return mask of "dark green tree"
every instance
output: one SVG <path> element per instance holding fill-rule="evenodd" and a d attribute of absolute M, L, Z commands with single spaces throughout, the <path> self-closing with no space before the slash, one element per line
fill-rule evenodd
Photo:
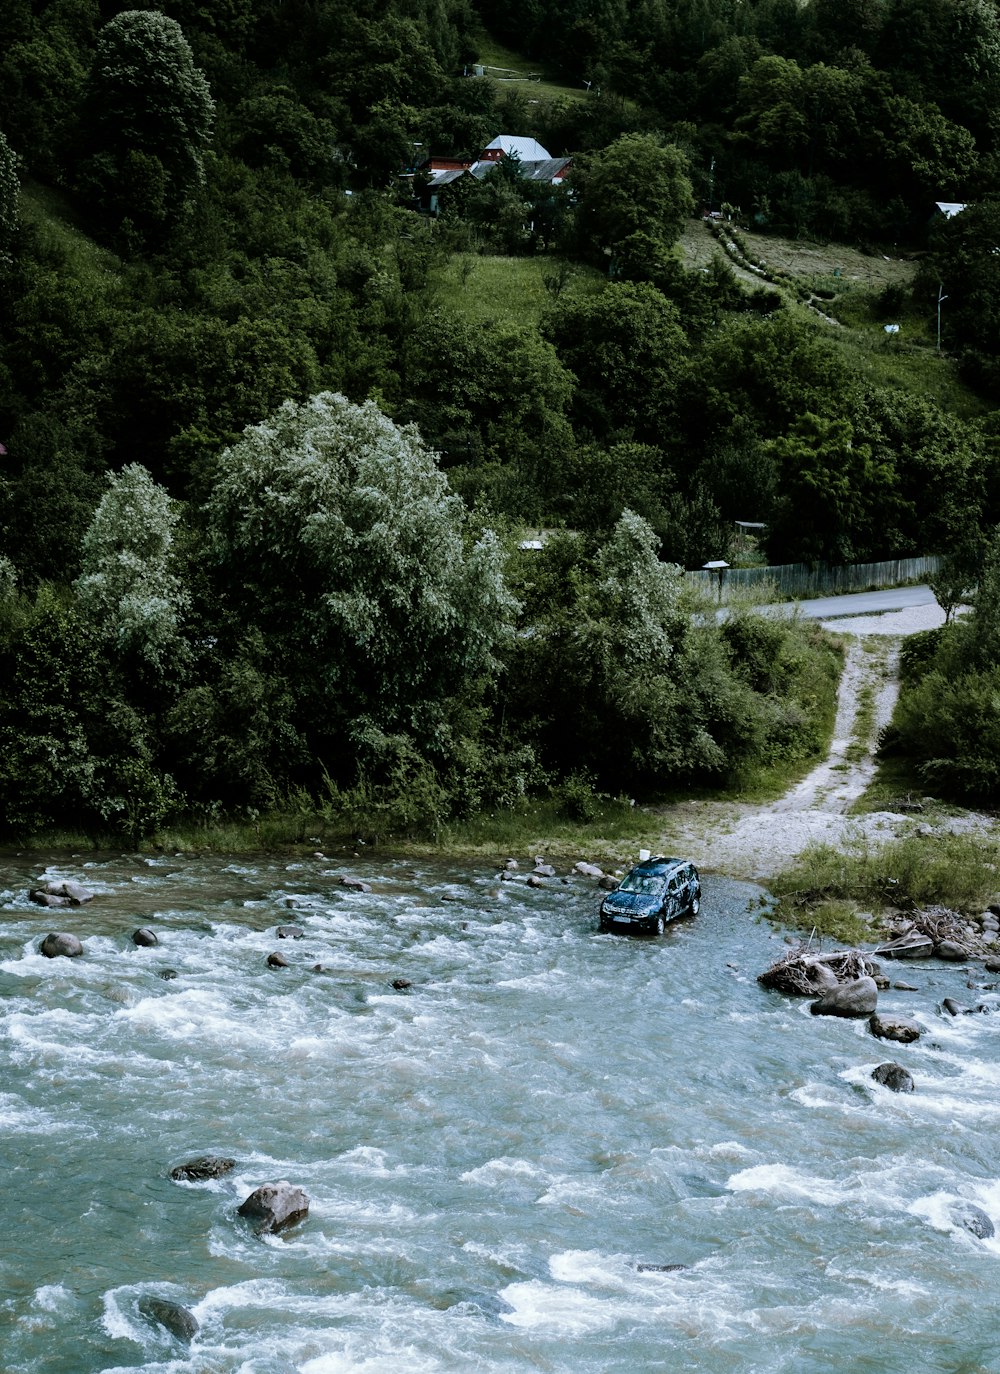
<path fill-rule="evenodd" d="M 648 283 L 613 282 L 599 294 L 561 299 L 543 326 L 563 363 L 579 380 L 573 408 L 579 425 L 595 436 L 637 440 L 658 445 L 664 440 L 679 374 L 688 348 L 676 307 Z"/>
<path fill-rule="evenodd" d="M 213 127 L 214 105 L 204 74 L 194 65 L 191 49 L 178 23 L 157 11 L 130 10 L 120 13 L 100 31 L 86 89 L 83 112 L 84 162 L 81 171 L 82 189 L 93 194 L 114 227 L 127 217 L 141 233 L 157 229 L 174 219 L 204 178 L 204 160 Z"/>
<path fill-rule="evenodd" d="M 16 156 L 0 130 L 0 274 L 8 269 L 12 261 L 12 253 L 19 225 L 20 184 Z"/>
<path fill-rule="evenodd" d="M 613 260 L 616 247 L 633 234 L 641 233 L 667 247 L 675 243 L 694 204 L 687 160 L 681 150 L 648 134 L 626 134 L 606 148 L 574 163 L 570 179 L 577 198 L 577 227 L 584 250 L 598 262 Z"/>

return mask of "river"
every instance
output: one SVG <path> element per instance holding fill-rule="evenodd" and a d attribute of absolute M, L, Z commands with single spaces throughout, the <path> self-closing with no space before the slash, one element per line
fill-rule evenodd
<path fill-rule="evenodd" d="M 781 934 L 759 918 L 760 887 L 705 875 L 702 913 L 644 941 L 597 933 L 597 889 L 582 877 L 533 889 L 483 869 L 428 862 L 113 857 L 58 863 L 37 855 L 0 862 L 0 1165 L 0 1368 L 4 1374 L 389 1374 L 645 1374 L 650 1371 L 891 1374 L 1000 1371 L 999 1240 L 977 1240 L 951 1218 L 956 1199 L 977 1204 L 1000 1224 L 1000 1015 L 945 1016 L 942 998 L 997 1003 L 997 993 L 966 989 L 964 971 L 932 962 L 896 969 L 920 990 L 883 992 L 879 1008 L 913 1014 L 924 1030 L 913 1046 L 886 1046 L 861 1023 L 810 1017 L 807 1003 L 760 989 L 755 976 L 786 950 Z M 258 1184 L 283 1179 L 303 1187 L 312 1202 L 307 1220 L 282 1235 L 258 1239 L 234 1213 Z M 57 876 L 84 880 L 97 896 L 81 909 L 45 913 L 27 902 L 28 885 Z M 142 1314 L 150 1296 L 184 1304 L 200 1324 L 189 1346 Z M 203 1152 L 234 1156 L 236 1171 L 209 1183 L 173 1183 L 170 1168 Z M 871 1082 L 872 1067 L 893 1058 L 912 1070 L 917 1091 L 898 1095 Z M 47 960 L 37 950 L 46 930 L 76 931 L 85 956 Z M 135 948 L 131 932 L 148 924 L 159 934 L 157 948 Z M 336 879 L 346 871 L 371 883 L 371 892 L 348 891 Z M 294 921 L 306 937 L 278 941 L 276 926 Z M 292 966 L 267 967 L 276 948 Z"/>

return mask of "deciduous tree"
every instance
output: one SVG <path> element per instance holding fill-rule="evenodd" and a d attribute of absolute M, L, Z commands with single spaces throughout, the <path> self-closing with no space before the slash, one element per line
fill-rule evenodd
<path fill-rule="evenodd" d="M 195 65 L 188 42 L 176 21 L 157 11 L 129 10 L 119 14 L 100 31 L 86 90 L 84 109 L 84 134 L 87 156 L 82 179 L 116 221 L 128 216 L 141 231 L 156 228 L 174 217 L 201 181 L 215 110 L 205 76 Z"/>

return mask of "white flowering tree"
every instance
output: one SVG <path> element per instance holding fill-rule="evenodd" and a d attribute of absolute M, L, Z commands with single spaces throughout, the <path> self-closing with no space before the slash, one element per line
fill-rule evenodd
<path fill-rule="evenodd" d="M 83 539 L 83 572 L 74 585 L 82 612 L 97 626 L 120 654 L 142 663 L 158 676 L 169 676 L 185 654 L 178 624 L 189 598 L 175 569 L 174 535 L 179 516 L 174 501 L 141 464 L 130 464 L 118 473 L 108 474 L 109 486 Z"/>
<path fill-rule="evenodd" d="M 501 550 L 493 532 L 472 533 L 465 510 L 414 427 L 398 427 L 372 403 L 354 405 L 339 394 L 321 393 L 300 404 L 288 402 L 221 455 L 205 512 L 207 549 L 217 574 L 221 605 L 236 623 L 260 629 L 284 671 L 293 677 L 312 730 L 362 742 L 389 732 L 403 732 L 424 754 L 449 753 L 454 702 L 467 698 L 495 669 L 495 650 L 508 633 L 514 604 L 503 581 Z"/>

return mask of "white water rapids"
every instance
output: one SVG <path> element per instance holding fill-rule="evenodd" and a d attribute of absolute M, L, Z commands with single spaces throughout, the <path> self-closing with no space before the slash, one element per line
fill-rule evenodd
<path fill-rule="evenodd" d="M 597 934 L 597 889 L 581 877 L 535 890 L 482 869 L 421 863 L 113 858 L 54 862 L 28 855 L 0 865 L 0 1164 L 0 1369 L 5 1374 L 291 1374 L 563 1374 L 645 1374 L 654 1371 L 891 1374 L 1000 1371 L 999 1240 L 974 1238 L 953 1219 L 956 1203 L 975 1204 L 1000 1224 L 1000 1015 L 947 1016 L 942 999 L 1000 1006 L 985 974 L 931 962 L 898 968 L 919 990 L 883 992 L 879 1009 L 910 1013 L 923 1029 L 915 1045 L 887 1046 L 859 1023 L 810 1017 L 807 1003 L 762 990 L 755 979 L 786 947 L 751 908 L 762 889 L 705 874 L 703 913 L 650 941 Z M 310 1215 L 290 1232 L 260 1240 L 234 1214 L 258 1184 L 285 1178 L 307 1191 Z M 98 894 L 85 908 L 44 913 L 26 900 L 32 882 L 58 876 L 81 878 Z M 208 1183 L 173 1183 L 169 1168 L 204 1152 L 235 1157 L 235 1172 Z M 200 1328 L 187 1345 L 142 1313 L 150 1296 L 188 1307 Z M 913 1095 L 894 1094 L 871 1081 L 872 1067 L 893 1058 L 917 1081 Z M 46 930 L 76 931 L 84 957 L 48 960 L 37 951 Z M 156 949 L 135 948 L 130 934 L 146 924 L 158 933 Z M 366 879 L 372 892 L 349 892 L 336 880 L 345 871 Z M 278 941 L 276 927 L 293 922 L 305 938 Z M 278 948 L 291 967 L 266 966 Z"/>

